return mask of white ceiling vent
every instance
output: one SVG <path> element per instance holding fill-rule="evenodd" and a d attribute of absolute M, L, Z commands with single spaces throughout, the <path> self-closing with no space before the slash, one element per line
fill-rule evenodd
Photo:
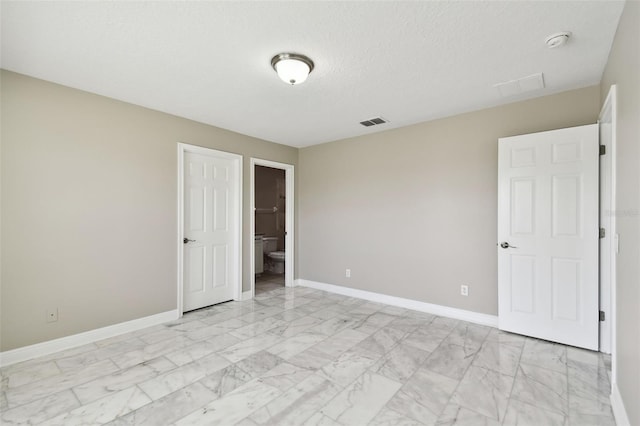
<path fill-rule="evenodd" d="M 544 84 L 543 73 L 539 73 L 518 79 L 496 84 L 494 86 L 499 92 L 502 97 L 510 97 L 518 95 L 522 93 L 544 89 Z"/>
<path fill-rule="evenodd" d="M 368 127 L 381 124 L 388 123 L 388 120 L 385 119 L 380 117 L 377 117 L 362 121 L 361 120 L 360 124 L 366 127 Z"/>

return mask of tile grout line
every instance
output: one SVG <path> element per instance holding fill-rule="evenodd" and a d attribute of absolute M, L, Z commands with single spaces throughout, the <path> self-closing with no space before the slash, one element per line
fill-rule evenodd
<path fill-rule="evenodd" d="M 384 409 L 395 411 L 387 407 L 387 404 L 401 392 L 406 383 L 408 383 L 422 366 L 426 363 L 428 359 L 431 355 L 453 331 L 453 328 L 438 345 L 433 351 L 429 352 L 429 354 L 419 365 L 415 370 L 400 387 L 389 399 L 381 408 L 376 414 L 376 416 Z M 434 315 L 427 325 L 431 325 L 438 316 Z M 398 342 L 386 353 L 390 352 L 401 344 Z M 410 335 L 417 330 L 413 330 L 413 332 L 407 333 L 403 337 L 403 339 Z M 402 412 L 398 414 L 404 415 Z M 383 356 L 387 355 L 385 353 Z M 410 417 L 412 420 L 414 419 Z"/>
<path fill-rule="evenodd" d="M 526 337 L 525 337 L 519 355 L 513 382 L 510 390 L 507 403 L 504 414 L 505 416 L 500 423 L 503 424 L 505 419 L 506 419 L 506 414 L 508 411 L 511 404 L 512 398 L 513 390 L 515 387 L 516 379 L 518 375 L 518 371 L 519 369 L 526 344 Z"/>
<path fill-rule="evenodd" d="M 440 347 L 456 328 L 460 320 L 455 320 L 457 321 L 456 326 L 452 328 L 449 332 L 433 350 L 429 352 L 429 354 L 416 369 L 407 379 L 397 391 L 393 395 L 389 400 L 390 401 L 400 392 L 405 385 L 407 383 L 411 380 L 424 365 L 435 351 Z M 428 324 L 429 325 L 433 324 L 433 320 L 434 321 L 441 316 L 433 315 L 433 317 Z M 450 403 L 448 399 L 445 407 Z M 395 348 L 401 343 L 397 343 L 394 347 Z M 443 413 L 438 413 L 437 415 L 438 417 Z M 449 397 L 450 399 L 453 394 Z M 407 333 L 408 335 L 412 333 Z M 432 370 L 426 368 L 430 371 Z M 405 415 L 402 412 L 401 414 Z M 386 405 L 382 408 L 386 407 Z M 436 373 L 439 374 L 441 373 Z M 456 388 L 457 390 L 457 385 Z M 394 411 L 396 410 L 391 410 Z"/>
<path fill-rule="evenodd" d="M 447 400 L 447 402 L 444 406 L 443 410 L 438 414 L 438 418 L 442 415 L 447 406 L 451 404 L 453 398 L 457 392 L 459 387 L 467 373 L 473 364 L 481 349 L 483 344 L 487 341 L 491 332 L 490 330 L 481 343 L 479 348 L 473 356 L 473 358 L 465 370 L 460 379 L 456 379 L 457 383 L 455 388 Z M 462 407 L 461 407 L 473 412 L 483 417 L 488 418 L 484 414 L 476 412 L 476 411 L 467 407 Z M 456 329 L 454 328 L 451 332 L 447 337 Z M 466 321 L 459 320 L 464 323 L 466 323 Z M 497 422 L 500 422 L 499 418 Z"/>

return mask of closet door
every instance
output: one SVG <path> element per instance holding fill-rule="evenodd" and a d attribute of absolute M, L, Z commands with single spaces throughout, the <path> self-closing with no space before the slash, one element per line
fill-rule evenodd
<path fill-rule="evenodd" d="M 183 308 L 185 312 L 233 299 L 240 280 L 238 273 L 239 222 L 239 161 L 222 155 L 203 155 L 185 151 L 184 158 L 184 261 Z"/>

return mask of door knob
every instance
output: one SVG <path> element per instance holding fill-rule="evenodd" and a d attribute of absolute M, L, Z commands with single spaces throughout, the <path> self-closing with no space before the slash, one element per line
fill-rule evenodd
<path fill-rule="evenodd" d="M 185 244 L 191 242 L 195 242 L 196 240 L 189 239 L 185 237 L 183 240 L 184 245 Z"/>
<path fill-rule="evenodd" d="M 504 248 L 502 249 L 513 248 L 518 248 L 516 247 L 511 245 L 507 242 L 502 242 L 501 244 L 500 242 L 500 247 Z"/>

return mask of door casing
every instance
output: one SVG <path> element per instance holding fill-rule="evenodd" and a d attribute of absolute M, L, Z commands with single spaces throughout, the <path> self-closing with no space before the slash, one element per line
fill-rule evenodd
<path fill-rule="evenodd" d="M 237 243 L 237 249 L 236 258 L 232 265 L 237 271 L 238 281 L 234 290 L 234 300 L 240 300 L 242 296 L 242 193 L 243 186 L 242 171 L 243 158 L 241 155 L 183 143 L 177 143 L 177 214 L 178 218 L 177 223 L 177 236 L 176 240 L 177 256 L 177 306 L 178 318 L 183 316 L 184 266 L 183 239 L 184 233 L 184 152 L 190 152 L 206 156 L 225 157 L 234 161 L 238 171 L 238 190 L 237 199 L 232 201 L 237 205 L 238 217 L 236 223 L 235 236 Z"/>
<path fill-rule="evenodd" d="M 601 274 L 600 293 L 607 292 L 610 297 L 601 299 L 600 309 L 604 311 L 606 316 L 610 321 L 601 322 L 600 333 L 601 341 L 600 352 L 611 353 L 612 373 L 612 390 L 616 385 L 617 370 L 616 353 L 616 268 L 618 246 L 618 235 L 616 225 L 616 216 L 615 212 L 616 204 L 616 137 L 617 115 L 617 87 L 614 83 L 610 88 L 599 115 L 599 123 L 611 123 L 609 144 L 605 156 L 602 160 L 607 161 L 609 166 L 601 174 L 601 179 L 605 179 L 606 184 L 601 187 L 600 198 L 609 200 L 609 205 L 603 206 L 610 212 L 600 226 L 605 228 L 605 232 L 612 237 L 601 240 L 600 249 L 600 260 L 601 266 L 605 255 L 609 262 L 609 269 L 608 274 Z"/>

